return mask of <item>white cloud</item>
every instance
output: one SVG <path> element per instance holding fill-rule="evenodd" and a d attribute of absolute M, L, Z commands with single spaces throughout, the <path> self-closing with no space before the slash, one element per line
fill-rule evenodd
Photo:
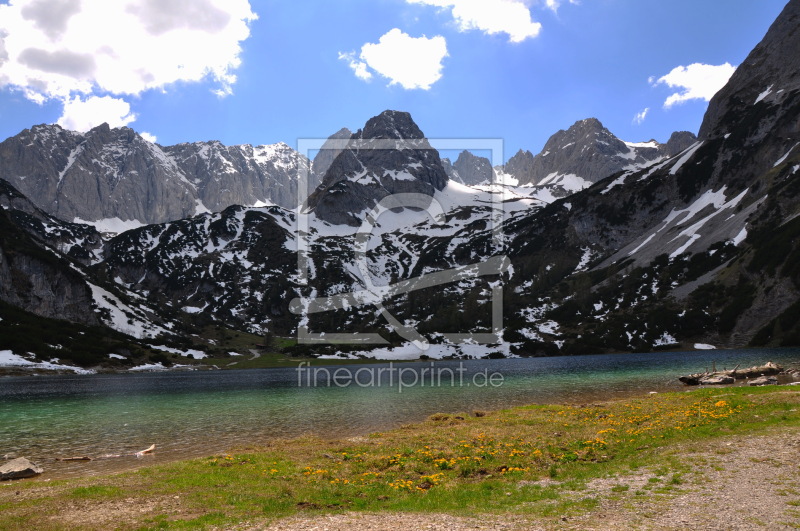
<path fill-rule="evenodd" d="M 373 76 L 371 72 L 369 72 L 367 64 L 359 60 L 355 53 L 344 53 L 340 52 L 338 56 L 340 60 L 344 60 L 348 62 L 348 66 L 353 70 L 357 78 L 367 81 L 371 80 Z"/>
<path fill-rule="evenodd" d="M 420 89 L 427 90 L 442 77 L 443 59 L 448 56 L 446 42 L 443 36 L 413 38 L 399 29 L 394 28 L 382 36 L 377 43 L 365 43 L 357 57 L 355 53 L 339 53 L 339 59 L 346 61 L 357 77 L 363 80 L 368 80 L 372 78 L 371 70 L 390 80 L 390 84 L 399 84 L 405 89 Z"/>
<path fill-rule="evenodd" d="M 156 143 L 157 139 L 156 135 L 150 134 L 152 133 L 141 131 L 143 132 L 139 132 L 139 135 L 145 140 L 152 143 Z"/>
<path fill-rule="evenodd" d="M 422 4 L 434 6 L 444 9 L 450 9 L 460 31 L 479 30 L 489 35 L 504 33 L 508 35 L 511 42 L 518 43 L 537 36 L 541 29 L 541 24 L 532 20 L 530 11 L 523 1 L 519 0 L 405 0 L 409 3 Z"/>
<path fill-rule="evenodd" d="M 652 77 L 648 80 L 654 85 L 665 84 L 671 88 L 677 88 L 682 89 L 668 97 L 663 105 L 666 109 L 693 99 L 700 99 L 708 101 L 726 84 L 737 68 L 728 63 L 717 66 L 695 63 L 688 66 L 679 66 L 675 68 L 668 74 L 654 81 Z"/>
<path fill-rule="evenodd" d="M 556 13 L 564 0 L 545 0 L 546 7 Z M 575 5 L 579 4 L 579 0 L 569 0 L 569 3 Z"/>
<path fill-rule="evenodd" d="M 635 115 L 633 122 L 634 124 L 639 125 L 644 122 L 650 110 L 650 108 L 645 108 L 645 109 Z"/>
<path fill-rule="evenodd" d="M 77 96 L 64 102 L 64 111 L 57 123 L 66 129 L 84 132 L 106 122 L 112 127 L 120 127 L 128 124 L 136 119 L 136 115 L 131 112 L 129 104 L 124 100 L 107 96 L 100 97 L 92 96 L 84 100 Z"/>
<path fill-rule="evenodd" d="M 0 4 L 0 52 L 0 87 L 21 90 L 28 99 L 40 103 L 50 100 L 61 100 L 66 106 L 78 97 L 85 99 L 102 94 L 115 96 L 136 95 L 151 89 L 163 89 L 173 83 L 209 80 L 216 84 L 218 93 L 228 94 L 236 80 L 234 72 L 240 63 L 241 42 L 249 37 L 249 22 L 257 18 L 247 0 L 17 0 L 10 4 Z"/>

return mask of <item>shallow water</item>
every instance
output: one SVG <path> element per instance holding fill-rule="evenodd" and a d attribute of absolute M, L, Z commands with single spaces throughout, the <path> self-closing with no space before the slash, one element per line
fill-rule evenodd
<path fill-rule="evenodd" d="M 383 430 L 423 419 L 434 413 L 498 409 L 522 404 L 587 402 L 657 392 L 685 390 L 676 376 L 705 370 L 715 363 L 718 369 L 758 365 L 770 360 L 785 366 L 800 367 L 800 349 L 757 349 L 734 351 L 708 351 L 539 358 L 366 365 L 335 367 L 313 373 L 290 368 L 231 371 L 65 376 L 0 377 L 0 455 L 24 456 L 46 467 L 45 478 L 95 474 L 177 459 L 223 452 L 229 449 L 311 434 L 327 437 L 350 436 Z M 156 454 L 138 459 L 131 454 L 156 443 Z M 91 456 L 95 460 L 87 462 L 57 462 L 56 457 Z M 349 376 L 359 378 L 346 387 L 339 387 Z M 95 459 L 109 453 L 123 457 Z"/>

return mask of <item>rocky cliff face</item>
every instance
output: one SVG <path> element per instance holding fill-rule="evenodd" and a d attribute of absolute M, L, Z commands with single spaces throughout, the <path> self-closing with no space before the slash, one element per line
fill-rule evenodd
<path fill-rule="evenodd" d="M 227 147 L 218 142 L 203 142 L 165 147 L 147 142 L 129 128 L 111 129 L 105 124 L 83 134 L 64 130 L 56 125 L 36 126 L 0 143 L 0 175 L 20 190 L 40 208 L 64 220 L 78 219 L 91 222 L 107 219 L 134 220 L 144 224 L 179 219 L 210 210 L 220 210 L 232 204 L 276 204 L 291 208 L 297 205 L 297 177 L 299 172 L 311 173 L 310 161 L 285 144 L 258 146 L 244 145 Z"/>
<path fill-rule="evenodd" d="M 765 37 L 754 49 L 737 69 L 727 84 L 711 100 L 698 136 L 703 140 L 726 135 L 736 126 L 747 126 L 747 122 L 753 118 L 753 112 L 757 106 L 770 107 L 783 104 L 799 87 L 800 55 L 788 52 L 797 50 L 800 45 L 800 3 L 795 0 L 790 0 Z M 777 49 L 787 53 L 776 53 Z"/>
<path fill-rule="evenodd" d="M 343 144 L 351 138 L 353 133 L 347 128 L 342 128 L 328 138 L 314 158 L 312 166 L 312 174 L 315 180 L 309 183 L 312 190 L 320 184 L 322 178 L 338 155 L 344 150 Z"/>
<path fill-rule="evenodd" d="M 636 169 L 674 155 L 685 149 L 695 141 L 694 134 L 687 132 L 674 133 L 666 144 L 660 144 L 654 140 L 641 143 L 624 142 L 617 138 L 594 117 L 577 122 L 567 130 L 562 130 L 551 136 L 541 153 L 535 156 L 528 151 L 521 150 L 510 159 L 502 170 L 517 179 L 520 185 L 548 184 L 562 179 L 566 176 L 579 179 L 591 184 L 620 171 Z"/>
<path fill-rule="evenodd" d="M 290 208 L 298 204 L 298 174 L 302 170 L 306 175 L 310 175 L 310 161 L 284 143 L 258 146 L 247 145 L 225 146 L 218 141 L 178 144 L 163 149 L 187 181 L 195 188 L 201 207 L 191 214 L 201 211 L 219 211 L 231 205 L 275 204 Z M 168 218 L 172 220 L 181 218 Z"/>
<path fill-rule="evenodd" d="M 87 262 L 100 247 L 100 236 L 91 227 L 63 223 L 42 212 L 34 206 L 20 193 L 4 181 L 0 180 L 0 275 L 0 300 L 25 309 L 30 312 L 43 317 L 59 318 L 86 324 L 99 324 L 98 315 L 86 309 L 92 307 L 92 294 L 82 276 L 71 267 L 69 259 L 59 253 Z"/>
<path fill-rule="evenodd" d="M 319 218 L 333 224 L 360 225 L 364 218 L 365 212 L 371 209 L 382 199 L 390 195 L 400 193 L 416 193 L 430 196 L 445 187 L 447 176 L 437 151 L 432 148 L 408 112 L 386 111 L 369 120 L 363 129 L 352 135 L 349 147 L 337 156 L 325 175 L 319 188 L 309 197 L 308 206 Z"/>

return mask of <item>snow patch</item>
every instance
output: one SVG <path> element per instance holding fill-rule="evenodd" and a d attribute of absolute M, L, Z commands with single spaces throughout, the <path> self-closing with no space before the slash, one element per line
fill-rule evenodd
<path fill-rule="evenodd" d="M 670 175 L 675 175 L 685 163 L 689 161 L 694 155 L 697 150 L 702 146 L 704 142 L 700 141 L 695 143 L 684 151 L 684 155 L 674 164 L 670 171 Z"/>
<path fill-rule="evenodd" d="M 96 371 L 73 366 L 63 365 L 51 362 L 38 362 L 27 359 L 8 350 L 0 351 L 0 366 L 5 368 L 12 367 L 28 369 L 57 370 L 62 370 L 71 371 L 77 374 L 95 374 Z"/>
<path fill-rule="evenodd" d="M 459 345 L 445 344 L 431 344 L 427 350 L 422 350 L 409 343 L 405 343 L 397 347 L 387 347 L 351 353 L 354 356 L 390 361 L 411 360 L 418 360 L 422 354 L 431 359 L 442 359 L 448 357 L 475 359 L 484 358 L 493 353 L 499 351 L 506 356 L 510 355 L 510 345 L 505 343 L 495 346 L 464 344 Z M 333 358 L 325 359 L 341 359 L 337 356 Z"/>
<path fill-rule="evenodd" d="M 700 343 L 696 343 L 695 345 L 694 343 L 694 349 L 699 350 L 714 350 L 718 347 L 712 346 L 714 345 Z"/>
<path fill-rule="evenodd" d="M 628 256 L 631 256 L 635 254 L 645 246 L 655 237 L 656 233 L 653 233 L 638 246 L 630 252 L 629 251 Z"/>
<path fill-rule="evenodd" d="M 582 248 L 583 254 L 580 261 L 575 270 L 575 272 L 582 272 L 586 270 L 592 258 L 592 250 L 588 247 L 584 247 L 586 248 Z"/>
<path fill-rule="evenodd" d="M 187 357 L 191 356 L 195 359 L 202 359 L 208 357 L 205 353 L 201 351 L 193 349 L 182 350 L 158 345 L 147 345 L 151 348 L 157 350 L 182 355 L 180 356 Z"/>
<path fill-rule="evenodd" d="M 613 181 L 601 192 L 601 196 L 606 194 L 616 187 L 624 184 L 627 177 L 627 175 L 622 175 Z"/>
<path fill-rule="evenodd" d="M 95 303 L 99 308 L 95 311 L 107 310 L 111 318 L 107 323 L 110 327 L 116 330 L 140 339 L 147 337 L 153 337 L 160 333 L 168 333 L 167 331 L 140 318 L 134 310 L 125 304 L 118 298 L 104 289 L 97 286 L 91 283 L 86 282 L 92 291 L 93 298 Z"/>
<path fill-rule="evenodd" d="M 774 86 L 775 85 L 770 85 L 766 90 L 759 94 L 759 95 L 755 101 L 753 105 L 757 104 L 763 100 L 771 93 Z"/>
<path fill-rule="evenodd" d="M 655 347 L 673 345 L 677 345 L 678 342 L 673 336 L 666 332 L 664 332 L 660 338 L 656 339 L 653 345 Z"/>
<path fill-rule="evenodd" d="M 746 227 L 743 227 L 739 233 L 734 237 L 732 241 L 735 246 L 737 246 L 741 244 L 746 238 L 748 234 Z"/>
<path fill-rule="evenodd" d="M 652 141 L 636 143 L 630 142 L 623 142 L 630 148 L 647 148 L 658 149 L 660 144 L 654 140 L 650 140 Z"/>
<path fill-rule="evenodd" d="M 108 218 L 95 221 L 87 221 L 77 217 L 73 221 L 74 223 L 94 226 L 100 233 L 109 233 L 120 234 L 129 230 L 133 230 L 144 226 L 145 224 L 137 220 L 122 220 L 118 217 L 112 218 Z"/>
<path fill-rule="evenodd" d="M 146 364 L 138 366 L 133 367 L 127 370 L 133 372 L 147 372 L 164 371 L 169 370 L 163 364 L 159 363 L 153 364 Z"/>
<path fill-rule="evenodd" d="M 800 143 L 797 143 L 784 155 L 772 166 L 776 167 L 783 163 L 790 155 L 794 149 L 800 146 Z"/>

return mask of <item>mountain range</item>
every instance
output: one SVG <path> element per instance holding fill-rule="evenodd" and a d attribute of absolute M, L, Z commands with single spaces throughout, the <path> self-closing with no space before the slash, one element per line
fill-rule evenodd
<path fill-rule="evenodd" d="M 711 101 L 698 135 L 678 131 L 665 143 L 620 141 L 596 119 L 587 119 L 553 135 L 539 154 L 521 150 L 503 166 L 493 168 L 488 160 L 465 151 L 453 162 L 442 158 L 407 112 L 384 111 L 355 133 L 342 128 L 311 161 L 286 145 L 226 147 L 216 141 L 164 147 L 147 142 L 130 129 L 101 126 L 83 134 L 38 125 L 0 144 L 0 325 L 5 349 L 88 364 L 123 348 L 132 355 L 153 342 L 197 348 L 205 325 L 280 337 L 312 332 L 315 344 L 286 347 L 287 353 L 347 356 L 411 357 L 545 355 L 689 348 L 710 344 L 723 347 L 800 345 L 800 186 L 796 178 L 800 165 L 800 65 L 794 51 L 800 48 L 800 1 L 792 1 L 723 89 Z M 113 329 L 88 357 L 72 347 L 19 337 L 34 315 L 56 328 L 69 321 L 90 335 Z M 325 338 L 339 333 L 366 339 L 355 345 L 328 343 Z M 488 334 L 497 336 L 492 345 L 479 345 Z M 460 333 L 456 345 L 445 339 Z"/>

